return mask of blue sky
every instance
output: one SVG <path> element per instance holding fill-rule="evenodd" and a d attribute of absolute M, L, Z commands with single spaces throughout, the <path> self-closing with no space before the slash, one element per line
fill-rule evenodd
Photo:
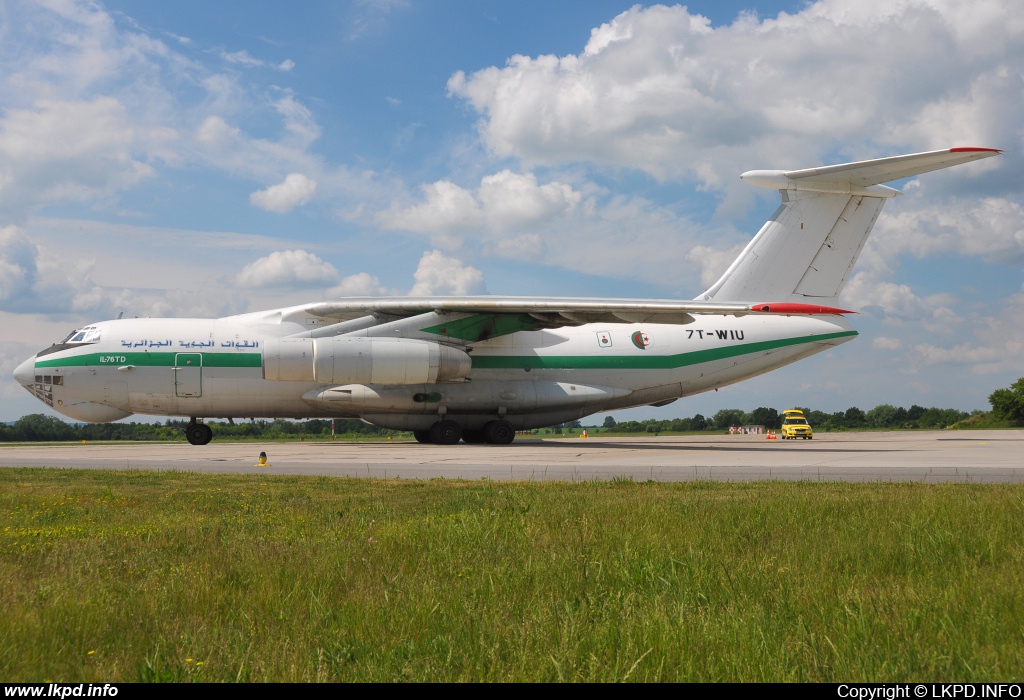
<path fill-rule="evenodd" d="M 829 411 L 884 403 L 986 409 L 988 394 L 1024 375 L 1024 201 L 1024 123 L 1024 19 L 1010 1 L 693 2 L 684 8 L 591 0 L 559 3 L 366 0 L 355 2 L 13 2 L 0 6 L 0 324 L 0 420 L 44 409 L 9 377 L 17 363 L 79 324 L 117 316 L 214 316 L 352 294 L 469 293 L 692 298 L 712 282 L 776 206 L 777 195 L 741 184 L 738 173 L 754 168 L 794 168 L 962 145 L 1002 148 L 1004 156 L 901 184 L 907 194 L 888 203 L 842 299 L 862 335 L 856 342 L 763 377 L 635 416 L 670 417 L 733 407 L 804 405 Z"/>

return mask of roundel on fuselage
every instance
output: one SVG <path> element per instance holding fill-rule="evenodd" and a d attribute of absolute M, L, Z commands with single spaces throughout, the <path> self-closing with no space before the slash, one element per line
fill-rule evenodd
<path fill-rule="evenodd" d="M 645 349 L 653 344 L 651 337 L 646 332 L 640 331 L 636 331 L 631 336 L 631 340 L 634 345 L 641 350 Z"/>

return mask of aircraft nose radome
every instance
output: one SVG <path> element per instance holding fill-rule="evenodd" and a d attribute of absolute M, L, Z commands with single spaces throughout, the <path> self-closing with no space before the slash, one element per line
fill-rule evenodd
<path fill-rule="evenodd" d="M 23 386 L 28 387 L 34 383 L 35 373 L 35 367 L 36 355 L 32 357 L 20 364 L 13 373 L 16 380 Z"/>

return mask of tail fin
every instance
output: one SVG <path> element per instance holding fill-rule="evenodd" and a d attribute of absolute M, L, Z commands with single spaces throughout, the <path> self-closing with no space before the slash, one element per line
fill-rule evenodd
<path fill-rule="evenodd" d="M 984 148 L 954 148 L 950 149 L 795 171 L 750 171 L 740 176 L 749 184 L 780 190 L 782 204 L 718 281 L 698 298 L 709 301 L 796 302 L 834 306 L 886 200 L 899 195 L 899 191 L 879 184 L 995 155 L 1001 151 Z"/>

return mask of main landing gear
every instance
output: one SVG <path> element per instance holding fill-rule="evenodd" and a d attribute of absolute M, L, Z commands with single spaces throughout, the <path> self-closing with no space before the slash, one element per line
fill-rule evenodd
<path fill-rule="evenodd" d="M 193 445 L 207 445 L 212 439 L 212 429 L 206 424 L 197 422 L 197 419 L 193 417 L 185 429 L 185 435 L 188 442 Z"/>
<path fill-rule="evenodd" d="M 453 445 L 458 443 L 460 439 L 468 444 L 490 444 L 501 445 L 510 444 L 515 438 L 515 429 L 509 422 L 502 420 L 492 421 L 484 425 L 482 429 L 465 429 L 453 420 L 441 420 L 436 423 L 428 430 L 418 430 L 413 432 L 417 442 L 444 445 Z"/>

